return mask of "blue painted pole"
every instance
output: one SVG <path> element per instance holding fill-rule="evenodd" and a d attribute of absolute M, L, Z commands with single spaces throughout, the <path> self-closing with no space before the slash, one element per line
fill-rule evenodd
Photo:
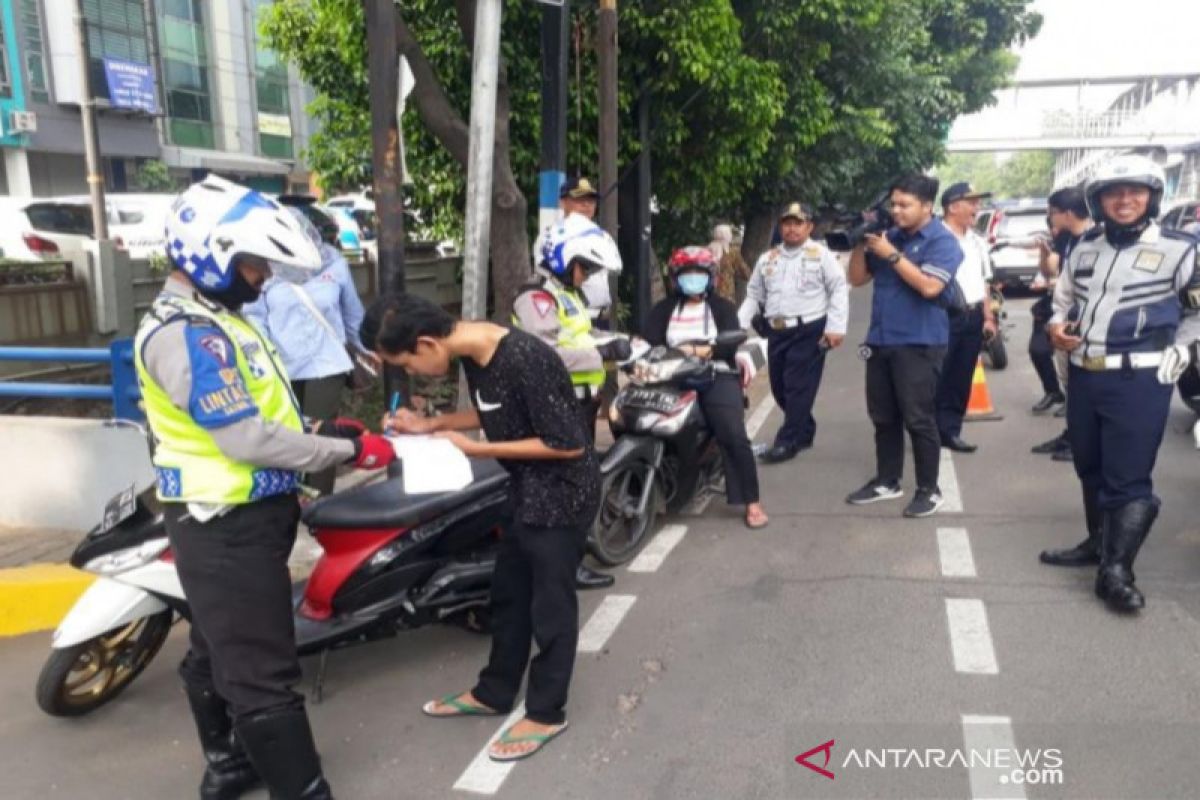
<path fill-rule="evenodd" d="M 0 347 L 0 360 L 7 361 L 60 362 L 97 363 L 108 363 L 110 359 L 110 350 L 106 348 L 51 348 L 29 347 L 9 347 Z"/>

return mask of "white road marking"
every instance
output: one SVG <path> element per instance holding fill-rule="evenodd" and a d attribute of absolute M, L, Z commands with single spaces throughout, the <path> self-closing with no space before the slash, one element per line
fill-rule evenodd
<path fill-rule="evenodd" d="M 753 441 L 756 436 L 769 415 L 774 406 L 773 396 L 768 392 L 765 397 L 761 400 L 746 423 L 746 430 L 748 438 Z"/>
<path fill-rule="evenodd" d="M 498 791 L 517 762 L 496 762 L 489 757 L 488 752 L 492 743 L 498 739 L 502 733 L 524 716 L 525 710 L 522 702 L 513 711 L 487 742 L 460 776 L 452 788 L 456 790 L 488 795 L 493 795 Z"/>
<path fill-rule="evenodd" d="M 943 513 L 961 513 L 964 509 L 957 476 L 949 449 L 941 448 L 940 453 L 939 484 L 944 499 L 944 503 L 940 510 Z"/>
<path fill-rule="evenodd" d="M 645 547 L 633 562 L 627 567 L 629 572 L 647 573 L 657 571 L 673 548 L 681 541 L 687 531 L 687 527 L 683 525 L 674 524 L 664 526 Z"/>
<path fill-rule="evenodd" d="M 982 600 L 949 598 L 945 601 L 955 668 L 959 673 L 997 675 L 999 670 L 989 629 L 986 611 Z"/>
<path fill-rule="evenodd" d="M 1011 718 L 1003 716 L 962 715 L 964 753 L 969 760 L 973 752 L 983 755 L 968 767 L 972 800 L 1025 800 L 1026 796 L 1022 784 L 1012 780 L 1012 770 L 1018 767 Z M 1000 760 L 999 753 L 1009 754 L 1006 767 L 993 766 Z M 981 762 L 990 755 L 993 767 Z"/>
<path fill-rule="evenodd" d="M 580 632 L 578 642 L 577 653 L 593 653 L 601 651 L 624 617 L 636 602 L 636 595 L 617 595 L 611 594 L 606 596 Z"/>
<path fill-rule="evenodd" d="M 977 575 L 967 530 L 963 528 L 937 528 L 937 536 L 942 573 L 944 577 L 973 578 Z"/>

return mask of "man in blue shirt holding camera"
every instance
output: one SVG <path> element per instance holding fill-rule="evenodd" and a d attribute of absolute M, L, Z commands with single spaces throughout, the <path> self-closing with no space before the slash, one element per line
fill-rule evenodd
<path fill-rule="evenodd" d="M 903 512 L 908 518 L 933 515 L 944 503 L 938 484 L 940 446 L 935 403 L 936 388 L 949 337 L 949 326 L 944 294 L 964 256 L 955 236 L 932 214 L 939 184 L 935 178 L 913 173 L 893 183 L 890 193 L 893 226 L 883 234 L 868 234 L 852 249 L 848 281 L 856 287 L 875 281 L 869 334 L 861 352 L 866 361 L 866 389 L 868 412 L 875 429 L 877 468 L 875 478 L 846 498 L 849 504 L 862 505 L 903 496 L 900 481 L 903 472 L 905 428 L 912 439 L 917 485 L 915 496 Z"/>

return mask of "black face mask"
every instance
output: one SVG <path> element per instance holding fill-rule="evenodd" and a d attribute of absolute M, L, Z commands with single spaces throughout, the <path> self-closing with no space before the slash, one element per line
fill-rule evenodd
<path fill-rule="evenodd" d="M 205 297 L 224 306 L 231 311 L 238 311 L 244 304 L 252 303 L 258 299 L 261 294 L 261 288 L 257 288 L 251 284 L 242 276 L 241 271 L 235 269 L 232 284 L 226 289 L 219 292 L 200 291 Z"/>
<path fill-rule="evenodd" d="M 1136 222 L 1128 225 L 1120 225 L 1110 219 L 1104 218 L 1104 232 L 1106 240 L 1114 247 L 1126 247 L 1137 242 L 1150 223 L 1150 216 L 1146 215 Z"/>

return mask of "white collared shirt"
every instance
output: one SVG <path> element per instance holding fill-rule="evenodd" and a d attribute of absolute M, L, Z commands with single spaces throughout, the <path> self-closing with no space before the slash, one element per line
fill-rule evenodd
<path fill-rule="evenodd" d="M 973 230 L 969 229 L 962 236 L 950 228 L 958 240 L 963 253 L 964 258 L 955 275 L 964 299 L 968 306 L 974 306 L 982 302 L 987 297 L 987 286 L 992 277 L 991 259 L 986 242 Z"/>

